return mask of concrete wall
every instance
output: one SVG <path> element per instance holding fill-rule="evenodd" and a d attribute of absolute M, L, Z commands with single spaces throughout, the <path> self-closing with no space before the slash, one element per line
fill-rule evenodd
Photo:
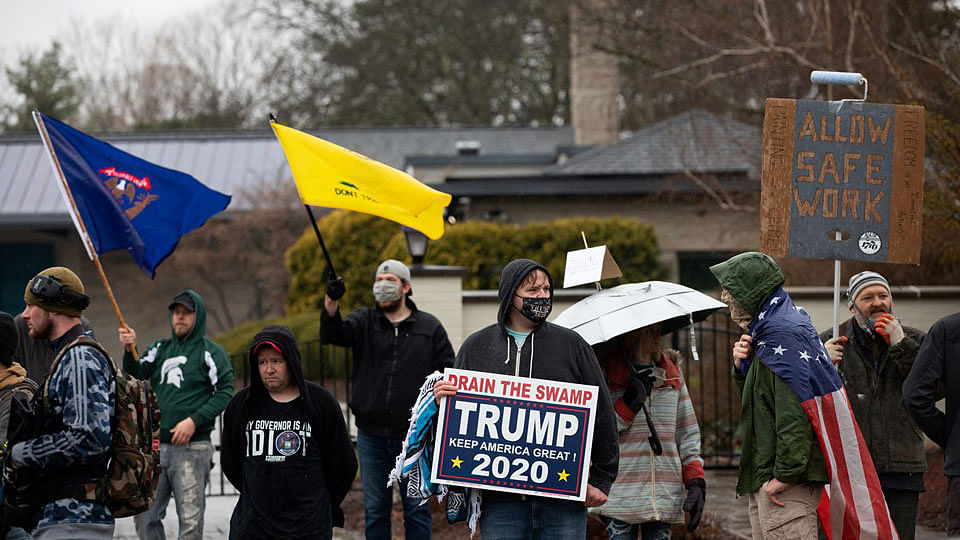
<path fill-rule="evenodd" d="M 458 350 L 460 345 L 467 334 L 464 333 L 464 318 L 465 314 L 460 299 L 462 295 L 462 277 L 468 271 L 464 268 L 458 267 L 412 266 L 411 271 L 411 281 L 413 289 L 413 299 L 419 309 L 430 313 L 437 317 L 443 324 L 454 349 Z"/>
<path fill-rule="evenodd" d="M 530 222 L 577 216 L 610 217 L 631 217 L 654 227 L 661 253 L 661 260 L 670 267 L 676 279 L 677 253 L 684 251 L 721 251 L 738 252 L 758 249 L 759 245 L 760 217 L 757 211 L 721 209 L 715 202 L 704 200 L 666 201 L 660 198 L 610 195 L 599 197 L 472 197 L 467 219 L 484 219 L 489 212 L 497 210 L 506 213 L 505 221 L 522 224 Z M 604 239 L 589 239 L 592 244 L 602 244 Z"/>

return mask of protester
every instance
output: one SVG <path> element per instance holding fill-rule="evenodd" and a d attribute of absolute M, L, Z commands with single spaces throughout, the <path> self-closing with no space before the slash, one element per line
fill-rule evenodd
<path fill-rule="evenodd" d="M 409 423 L 410 412 L 425 377 L 431 373 L 452 366 L 454 358 L 453 350 L 443 326 L 433 315 L 418 309 L 411 299 L 410 270 L 397 260 L 385 260 L 376 269 L 373 293 L 377 305 L 358 309 L 342 320 L 337 306 L 346 289 L 342 279 L 331 280 L 327 287 L 320 325 L 322 342 L 353 348 L 353 391 L 349 402 L 357 427 L 357 441 L 363 487 L 366 539 L 371 540 L 391 539 L 392 492 L 387 486 L 388 476 L 402 447 Z M 404 514 L 405 537 L 409 540 L 431 538 L 431 509 L 408 495 L 405 481 L 401 486 Z"/>
<path fill-rule="evenodd" d="M 583 502 L 483 490 L 478 529 L 483 540 L 520 539 L 583 539 L 586 533 L 587 508 L 604 504 L 617 474 L 619 449 L 615 416 L 609 394 L 593 350 L 577 333 L 545 321 L 552 308 L 553 282 L 545 267 L 529 259 L 518 259 L 509 263 L 501 272 L 498 296 L 500 304 L 496 323 L 471 334 L 461 347 L 454 368 L 591 385 L 599 387 L 586 498 Z M 456 384 L 441 380 L 432 387 L 437 400 L 456 393 Z"/>
<path fill-rule="evenodd" d="M 338 400 L 323 387 L 305 380 L 301 363 L 301 356 L 292 331 L 284 326 L 265 326 L 253 339 L 249 352 L 250 383 L 231 400 L 224 414 L 221 462 L 223 472 L 240 493 L 230 524 L 230 539 L 302 538 L 331 539 L 333 527 L 342 527 L 345 519 L 340 506 L 356 475 L 357 463 Z"/>
<path fill-rule="evenodd" d="M 0 445 L 4 450 L 17 443 L 33 421 L 31 401 L 36 391 L 36 383 L 26 378 L 24 368 L 14 360 L 19 340 L 17 327 L 14 318 L 8 313 L 0 312 L 0 403 L 4 404 L 0 409 L 0 432 L 6 436 L 0 440 Z M 0 537 L 9 540 L 30 539 L 29 535 L 19 524 L 21 515 L 13 515 L 18 497 L 16 486 L 0 484 L 7 502 L 0 517 Z M 0 459 L 7 457 L 5 450 L 0 453 Z"/>
<path fill-rule="evenodd" d="M 919 493 L 924 491 L 923 474 L 927 469 L 922 434 L 901 403 L 901 388 L 913 364 L 924 335 L 920 330 L 902 325 L 894 315 L 893 297 L 887 280 L 879 273 L 866 271 L 851 276 L 847 290 L 847 305 L 853 317 L 839 325 L 839 336 L 834 337 L 831 328 L 819 334 L 843 380 L 857 422 L 860 426 L 879 478 L 887 504 L 901 540 L 913 540 L 915 532 Z"/>
<path fill-rule="evenodd" d="M 684 510 L 690 513 L 688 529 L 692 531 L 699 525 L 705 501 L 705 484 L 702 458 L 700 454 L 700 433 L 693 405 L 678 365 L 682 359 L 678 350 L 661 350 L 661 329 L 658 323 L 628 333 L 610 342 L 595 346 L 601 366 L 605 368 L 606 379 L 614 404 L 620 443 L 619 473 L 610 490 L 607 502 L 596 510 L 607 526 L 609 540 L 670 539 L 671 524 L 684 523 Z M 659 456 L 651 446 L 651 432 L 640 409 L 644 403 L 653 423 L 662 452 Z"/>
<path fill-rule="evenodd" d="M 741 402 L 742 450 L 736 490 L 739 495 L 747 496 L 752 535 L 755 540 L 779 538 L 815 538 L 817 534 L 817 510 L 824 484 L 829 480 L 823 453 L 810 421 L 795 394 L 779 374 L 767 364 L 790 359 L 797 371 L 803 374 L 814 354 L 819 362 L 822 347 L 807 316 L 800 313 L 781 288 L 785 277 L 771 257 L 757 252 L 746 252 L 709 268 L 722 286 L 720 299 L 729 307 L 731 317 L 745 332 L 733 347 L 733 377 Z M 764 337 L 759 337 L 755 348 L 752 335 L 762 325 L 778 342 L 765 343 Z M 818 349 L 796 350 L 794 343 L 809 343 Z M 775 321 L 773 316 L 765 319 L 766 312 L 775 310 L 782 320 Z M 790 349 L 791 357 L 783 356 Z"/>
<path fill-rule="evenodd" d="M 903 385 L 903 404 L 924 433 L 944 450 L 944 473 L 948 478 L 946 502 L 946 530 L 949 537 L 960 536 L 960 429 L 956 429 L 960 404 L 960 323 L 960 312 L 940 318 L 931 328 L 918 351 L 915 363 Z M 946 399 L 945 414 L 934 405 L 945 393 Z"/>
<path fill-rule="evenodd" d="M 114 530 L 114 518 L 103 503 L 102 494 L 112 442 L 111 420 L 115 407 L 115 381 L 111 361 L 101 346 L 82 330 L 80 316 L 89 303 L 82 283 L 75 273 L 65 267 L 53 267 L 42 271 L 27 283 L 24 300 L 27 308 L 21 313 L 32 339 L 48 339 L 58 355 L 41 390 L 43 398 L 37 401 L 39 407 L 37 423 L 38 437 L 14 444 L 3 475 L 19 487 L 25 478 L 45 486 L 39 522 L 32 534 L 35 539 L 64 539 L 75 540 L 111 538 Z"/>
<path fill-rule="evenodd" d="M 34 339 L 29 337 L 29 330 L 20 313 L 13 318 L 19 338 L 14 356 L 26 371 L 26 376 L 36 382 L 42 382 L 46 377 L 56 354 L 48 339 Z M 85 316 L 81 316 L 81 328 L 91 336 L 95 337 L 90 323 Z"/>
<path fill-rule="evenodd" d="M 138 379 L 149 380 L 156 393 L 161 412 L 160 477 L 155 501 L 148 511 L 134 516 L 135 526 L 140 540 L 163 540 L 165 535 L 163 522 L 171 494 L 175 500 L 179 521 L 179 538 L 183 540 L 202 540 L 205 505 L 205 492 L 214 450 L 210 437 L 215 421 L 233 394 L 233 370 L 227 354 L 221 346 L 206 338 L 206 314 L 205 303 L 198 293 L 188 289 L 176 295 L 169 305 L 171 338 L 161 339 L 144 349 L 138 361 L 129 350 L 136 345 L 136 334 L 133 328 L 119 328 L 119 340 L 124 349 L 123 366 L 125 371 Z"/>

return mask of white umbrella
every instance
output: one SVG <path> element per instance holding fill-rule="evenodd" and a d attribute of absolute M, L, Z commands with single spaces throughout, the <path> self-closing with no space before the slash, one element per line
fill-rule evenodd
<path fill-rule="evenodd" d="M 656 281 L 627 284 L 603 290 L 579 301 L 559 314 L 553 322 L 577 332 L 591 345 L 601 343 L 634 330 L 657 323 L 661 323 L 661 332 L 665 334 L 703 320 L 712 313 L 725 307 L 724 303 L 698 291 L 679 284 Z"/>

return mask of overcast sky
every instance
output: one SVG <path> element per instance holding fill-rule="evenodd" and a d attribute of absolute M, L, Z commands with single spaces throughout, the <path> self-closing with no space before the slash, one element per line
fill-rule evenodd
<path fill-rule="evenodd" d="M 145 30 L 149 30 L 178 15 L 195 12 L 220 0 L 0 0 L 0 63 L 11 65 L 25 50 L 43 50 L 52 38 L 70 30 L 72 21 L 77 20 L 87 23 L 107 18 L 115 18 L 119 21 L 131 22 Z"/>

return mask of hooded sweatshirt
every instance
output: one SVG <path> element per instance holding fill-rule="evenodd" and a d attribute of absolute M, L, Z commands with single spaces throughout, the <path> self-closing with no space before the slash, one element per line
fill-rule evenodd
<path fill-rule="evenodd" d="M 332 535 L 332 526 L 343 526 L 344 516 L 339 506 L 356 476 L 357 462 L 338 401 L 328 390 L 304 379 L 300 353 L 293 333 L 287 326 L 266 326 L 254 338 L 249 352 L 250 384 L 235 395 L 225 410 L 221 454 L 221 465 L 225 475 L 241 493 L 231 519 L 230 539 L 282 538 L 287 539 L 329 539 Z M 255 352 L 267 343 L 277 347 L 285 360 L 289 376 L 298 385 L 300 395 L 292 401 L 284 403 L 274 401 L 261 379 Z"/>
<path fill-rule="evenodd" d="M 731 373 L 741 402 L 741 426 L 743 443 L 736 490 L 739 495 L 746 495 L 755 492 L 772 477 L 789 484 L 823 484 L 829 480 L 822 450 L 808 418 L 797 397 L 786 383 L 763 362 L 752 362 L 748 359 L 741 362 L 742 370 Z M 780 306 L 792 305 L 792 301 L 780 287 L 784 280 L 783 274 L 772 258 L 760 252 L 746 252 L 709 268 L 719 282 L 742 307 L 754 317 L 750 324 L 751 336 L 758 325 L 765 326 L 761 312 L 775 294 Z M 798 317 L 794 332 L 811 332 L 814 341 L 816 336 L 808 317 L 804 316 L 808 325 L 805 330 Z M 756 346 L 760 346 L 762 341 L 758 336 Z"/>
<path fill-rule="evenodd" d="M 541 322 L 529 335 L 519 350 L 514 339 L 508 334 L 506 324 L 516 290 L 528 273 L 538 268 L 547 275 L 551 288 L 551 302 L 553 297 L 553 283 L 549 273 L 542 265 L 527 259 L 517 259 L 508 264 L 501 273 L 498 296 L 500 302 L 497 323 L 480 330 L 468 337 L 460 348 L 454 368 L 598 386 L 599 392 L 593 437 L 589 483 L 607 494 L 617 474 L 619 455 L 618 433 L 613 407 L 603 374 L 592 349 L 577 333 L 549 322 Z M 521 496 L 497 492 L 495 497 L 505 498 Z"/>
<path fill-rule="evenodd" d="M 221 346 L 206 338 L 206 311 L 204 301 L 195 291 L 189 289 L 184 291 L 193 298 L 196 308 L 194 326 L 184 339 L 177 338 L 171 323 L 171 337 L 156 341 L 144 350 L 138 363 L 129 351 L 124 351 L 123 366 L 125 371 L 138 379 L 149 380 L 156 393 L 161 411 L 161 442 L 171 443 L 171 429 L 187 417 L 191 417 L 197 427 L 190 442 L 209 440 L 215 419 L 223 410 L 233 393 L 233 370 L 225 350 Z"/>

